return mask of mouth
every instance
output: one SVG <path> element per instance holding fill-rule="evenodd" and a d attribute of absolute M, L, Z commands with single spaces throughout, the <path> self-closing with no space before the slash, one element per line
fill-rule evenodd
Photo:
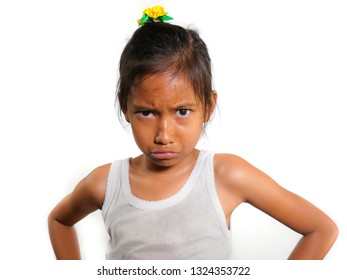
<path fill-rule="evenodd" d="M 154 152 L 151 152 L 151 156 L 156 159 L 161 160 L 166 160 L 175 158 L 177 156 L 177 152 L 170 151 L 166 151 L 158 152 L 160 151 L 156 152 L 158 151 Z"/>

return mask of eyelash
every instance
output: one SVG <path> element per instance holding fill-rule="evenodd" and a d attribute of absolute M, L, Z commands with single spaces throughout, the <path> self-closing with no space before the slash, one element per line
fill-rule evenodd
<path fill-rule="evenodd" d="M 179 109 L 177 110 L 176 111 L 176 116 L 178 116 L 180 118 L 186 118 L 190 115 L 191 111 L 190 109 Z M 152 118 L 154 114 L 152 111 L 139 111 L 135 113 L 138 114 L 142 117 L 147 118 Z M 184 111 L 185 115 L 181 115 L 180 113 L 183 113 Z"/>
<path fill-rule="evenodd" d="M 149 111 L 140 111 L 136 113 L 138 114 L 142 117 L 147 118 L 151 118 L 147 115 L 144 115 L 148 113 L 153 115 L 153 112 Z"/>

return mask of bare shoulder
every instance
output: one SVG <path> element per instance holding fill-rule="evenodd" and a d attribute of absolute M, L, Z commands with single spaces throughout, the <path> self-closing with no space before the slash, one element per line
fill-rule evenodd
<path fill-rule="evenodd" d="M 224 154 L 215 154 L 214 161 L 214 166 L 216 174 L 220 175 L 221 176 L 228 176 L 230 180 L 231 179 L 236 179 L 240 176 L 250 168 L 252 167 L 247 161 L 240 157 L 236 155 L 232 154 L 226 154 L 222 153 Z"/>
<path fill-rule="evenodd" d="M 238 194 L 242 201 L 248 201 L 257 188 L 259 187 L 261 182 L 274 184 L 271 178 L 247 161 L 239 156 L 231 154 L 216 154 L 214 159 L 214 163 L 215 175 L 216 182 L 220 182 L 221 185 L 230 190 L 235 194 Z"/>
<path fill-rule="evenodd" d="M 82 179 L 78 185 L 76 186 L 76 190 L 79 188 L 83 189 L 83 191 L 87 193 L 87 195 L 91 197 L 97 205 L 100 210 L 101 208 L 104 200 L 107 182 L 111 163 L 107 163 L 96 168 L 89 173 L 86 177 Z"/>
<path fill-rule="evenodd" d="M 245 179 L 251 175 L 254 175 L 254 172 L 258 171 L 256 168 L 244 159 L 236 155 L 232 154 L 215 154 L 214 160 L 214 164 L 215 174 L 217 176 L 224 181 L 234 186 L 241 184 L 243 184 Z"/>
<path fill-rule="evenodd" d="M 242 173 L 245 172 L 246 165 L 245 161 L 241 158 L 235 155 L 229 154 L 214 154 L 214 173 L 215 185 L 218 196 L 228 222 L 231 214 L 238 205 L 245 201 L 245 197 L 242 191 Z"/>
<path fill-rule="evenodd" d="M 226 216 L 229 217 L 236 207 L 243 202 L 247 200 L 247 196 L 245 192 L 245 188 L 244 186 L 247 175 L 250 171 L 251 167 L 250 164 L 240 157 L 232 154 L 215 154 L 214 159 L 214 168 L 215 184 L 218 195 L 224 211 Z"/>

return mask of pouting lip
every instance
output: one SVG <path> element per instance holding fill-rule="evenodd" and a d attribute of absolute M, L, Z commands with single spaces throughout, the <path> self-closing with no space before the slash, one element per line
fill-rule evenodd
<path fill-rule="evenodd" d="M 178 153 L 173 151 L 155 151 L 150 153 L 151 157 L 155 158 L 156 159 L 163 160 L 168 159 L 172 159 L 176 157 Z"/>

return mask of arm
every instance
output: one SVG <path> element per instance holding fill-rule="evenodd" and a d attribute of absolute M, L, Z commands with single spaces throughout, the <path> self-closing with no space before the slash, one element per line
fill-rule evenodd
<path fill-rule="evenodd" d="M 105 193 L 107 178 L 110 165 L 108 164 L 96 169 L 85 178 L 81 180 L 71 194 L 67 195 L 63 200 L 59 202 L 49 215 L 48 220 L 49 233 L 53 249 L 57 259 L 81 259 L 77 235 L 74 226 L 76 223 L 92 212 L 102 207 Z"/>
<path fill-rule="evenodd" d="M 276 219 L 293 230 L 303 235 L 301 239 L 290 255 L 288 259 L 323 259 L 337 238 L 338 231 L 334 222 L 323 212 L 308 201 L 278 185 L 274 180 L 242 159 L 232 155 L 219 155 L 219 159 L 215 161 L 225 164 L 221 173 L 223 185 L 226 190 L 225 193 L 231 197 L 236 195 L 242 201 L 247 202 Z"/>

